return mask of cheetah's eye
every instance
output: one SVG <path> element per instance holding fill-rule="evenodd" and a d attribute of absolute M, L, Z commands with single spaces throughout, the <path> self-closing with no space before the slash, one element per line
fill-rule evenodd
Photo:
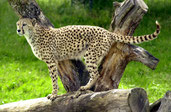
<path fill-rule="evenodd" d="M 28 24 L 23 24 L 23 26 L 26 26 Z"/>

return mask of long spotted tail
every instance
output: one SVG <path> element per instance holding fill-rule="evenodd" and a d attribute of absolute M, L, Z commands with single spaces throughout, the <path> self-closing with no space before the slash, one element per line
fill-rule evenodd
<path fill-rule="evenodd" d="M 159 25 L 158 21 L 156 21 L 156 27 L 157 27 L 154 33 L 152 34 L 140 36 L 130 36 L 116 35 L 117 34 L 112 35 L 113 39 L 116 41 L 120 42 L 133 44 L 137 44 L 148 41 L 155 39 L 156 39 L 160 32 L 160 23 Z"/>

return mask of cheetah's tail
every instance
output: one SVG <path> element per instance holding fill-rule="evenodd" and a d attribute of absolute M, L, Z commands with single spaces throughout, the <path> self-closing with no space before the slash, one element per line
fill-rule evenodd
<path fill-rule="evenodd" d="M 158 21 L 156 21 L 156 27 L 157 27 L 154 33 L 152 34 L 140 36 L 125 36 L 119 35 L 121 36 L 114 35 L 115 39 L 114 37 L 114 40 L 121 42 L 133 44 L 137 44 L 148 41 L 152 40 L 156 38 L 157 38 L 158 34 L 159 36 L 160 30 L 160 23 L 159 25 Z"/>

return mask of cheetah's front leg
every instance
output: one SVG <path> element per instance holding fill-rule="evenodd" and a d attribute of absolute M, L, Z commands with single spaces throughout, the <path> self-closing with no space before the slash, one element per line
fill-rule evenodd
<path fill-rule="evenodd" d="M 57 84 L 58 78 L 57 69 L 55 61 L 46 61 L 46 62 L 48 66 L 49 71 L 52 82 L 52 88 L 53 86 L 52 94 L 48 95 L 47 98 L 53 101 L 54 100 L 56 99 L 58 95 L 57 96 L 58 88 L 58 82 Z"/>

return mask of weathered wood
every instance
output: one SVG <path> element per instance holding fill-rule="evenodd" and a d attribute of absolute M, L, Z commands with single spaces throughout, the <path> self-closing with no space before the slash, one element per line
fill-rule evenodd
<path fill-rule="evenodd" d="M 171 91 L 167 91 L 163 98 L 160 99 L 155 102 L 151 105 L 150 106 L 150 112 L 171 112 Z"/>
<path fill-rule="evenodd" d="M 25 112 L 148 112 L 149 110 L 149 103 L 147 97 L 147 95 L 144 89 L 139 88 L 135 88 L 133 89 L 126 90 L 120 89 L 113 90 L 102 92 L 93 92 L 81 95 L 79 98 L 75 99 L 71 99 L 71 96 L 75 94 L 73 93 L 71 94 L 67 94 L 58 98 L 54 101 L 52 102 L 46 98 L 41 98 L 23 101 L 0 105 L 0 112 L 10 112 L 14 111 Z"/>
<path fill-rule="evenodd" d="M 84 86 L 87 81 L 88 83 L 88 73 L 84 66 L 84 65 L 81 61 L 77 60 L 67 60 L 59 62 L 58 67 L 58 72 L 64 86 L 67 92 L 74 91 L 78 90 L 81 85 L 84 84 Z M 53 27 L 52 23 L 47 19 L 38 5 L 35 0 L 8 0 L 9 3 L 15 11 L 20 18 L 34 18 L 39 22 L 46 27 Z M 79 80 L 82 79 L 85 78 L 85 80 Z"/>
<path fill-rule="evenodd" d="M 144 49 L 140 47 L 128 44 L 120 43 L 115 42 L 109 52 L 103 60 L 101 64 L 99 69 L 101 76 L 95 86 L 95 91 L 109 90 L 114 88 L 118 88 L 119 83 L 125 69 L 128 63 L 132 61 L 137 61 L 142 63 L 152 69 L 155 69 L 159 60 L 153 56 L 147 51 Z M 132 35 L 144 15 L 147 11 L 148 7 L 146 5 L 143 0 L 125 0 L 125 1 L 121 3 L 115 2 L 114 5 L 116 9 L 115 10 L 110 27 L 110 30 L 116 33 L 124 35 Z"/>
<path fill-rule="evenodd" d="M 171 112 L 171 91 L 168 91 L 168 93 L 167 91 L 165 95 L 163 99 L 162 97 L 161 104 L 158 111 L 156 112 Z"/>
<path fill-rule="evenodd" d="M 150 112 L 157 112 L 161 104 L 161 99 L 158 100 L 154 102 L 154 103 L 150 105 Z"/>
<path fill-rule="evenodd" d="M 43 25 L 49 27 L 49 26 L 53 26 L 48 19 L 48 18 L 45 17 L 45 16 L 38 5 L 35 0 L 8 0 L 8 1 L 11 6 L 15 11 L 17 15 L 21 18 L 34 18 L 38 21 Z"/>

